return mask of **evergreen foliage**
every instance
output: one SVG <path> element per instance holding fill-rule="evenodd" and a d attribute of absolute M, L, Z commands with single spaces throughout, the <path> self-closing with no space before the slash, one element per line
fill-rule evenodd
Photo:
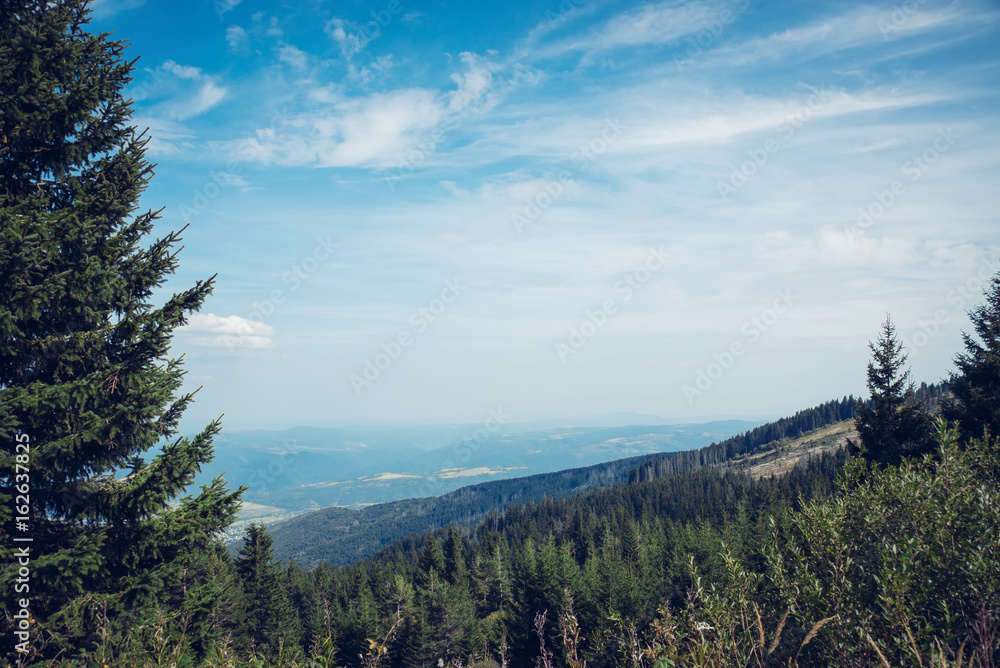
<path fill-rule="evenodd" d="M 178 394 L 183 378 L 180 360 L 167 357 L 171 334 L 213 289 L 209 278 L 155 306 L 150 298 L 177 266 L 177 231 L 143 245 L 153 230 L 156 212 L 138 212 L 138 201 L 153 172 L 144 155 L 147 140 L 130 126 L 131 106 L 123 94 L 135 62 L 125 59 L 126 43 L 86 32 L 88 9 L 82 0 L 11 0 L 0 5 L 0 313 L 0 480 L 4 489 L 25 485 L 30 521 L 31 597 L 36 657 L 76 657 L 92 652 L 106 631 L 118 638 L 159 618 L 171 629 L 186 629 L 184 642 L 202 648 L 210 638 L 215 602 L 221 599 L 220 579 L 199 578 L 215 571 L 214 537 L 233 519 L 239 500 L 218 478 L 196 495 L 180 497 L 212 453 L 212 439 L 220 429 L 215 421 L 194 438 L 177 438 L 177 425 L 193 394 Z M 13 549 L 11 502 L 0 505 L 0 539 L 7 565 Z M 31 444 L 27 463 L 16 459 L 15 437 Z M 4 610 L 13 610 L 14 588 L 3 588 Z M 3 582 L 12 582 L 16 564 L 3 570 Z"/>
<path fill-rule="evenodd" d="M 857 403 L 856 425 L 861 443 L 858 452 L 870 461 L 882 464 L 898 465 L 903 457 L 924 454 L 932 448 L 932 421 L 925 403 L 916 398 L 915 391 L 908 372 L 903 370 L 907 358 L 897 337 L 891 319 L 887 316 L 878 339 L 869 345 L 873 355 L 867 369 L 867 383 L 871 397 L 869 403 Z"/>
<path fill-rule="evenodd" d="M 251 524 L 246 531 L 243 545 L 239 548 L 235 566 L 242 589 L 243 617 L 241 627 L 245 646 L 257 651 L 273 654 L 284 644 L 294 644 L 301 641 L 301 633 L 298 627 L 300 619 L 293 617 L 288 591 L 296 584 L 292 578 L 299 577 L 299 592 L 301 592 L 301 573 L 296 571 L 293 564 L 289 565 L 288 578 L 274 558 L 272 539 L 262 524 Z M 307 605 L 308 600 L 300 594 L 297 599 L 303 625 L 308 626 L 315 621 L 313 617 L 314 610 Z"/>
<path fill-rule="evenodd" d="M 471 528 L 513 505 L 554 498 L 563 498 L 626 482 L 645 480 L 664 475 L 695 470 L 704 466 L 721 465 L 766 445 L 798 437 L 807 432 L 853 418 L 856 402 L 853 397 L 843 397 L 754 428 L 745 433 L 696 450 L 637 456 L 586 467 L 472 485 L 438 497 L 403 500 L 374 505 L 357 511 L 341 508 L 328 508 L 303 515 L 272 527 L 276 553 L 281 559 L 294 559 L 305 567 L 312 567 L 321 561 L 338 565 L 346 565 L 375 554 L 387 544 L 404 551 L 421 551 L 426 533 L 454 524 Z M 917 389 L 920 396 L 936 396 L 942 391 L 938 384 Z"/>
<path fill-rule="evenodd" d="M 966 437 L 979 438 L 985 433 L 1000 435 L 1000 271 L 990 279 L 984 302 L 969 313 L 978 339 L 971 334 L 963 332 L 964 352 L 957 355 L 954 362 L 958 372 L 952 374 L 949 384 L 955 399 L 945 404 L 944 414 L 947 419 L 958 422 L 961 431 Z"/>

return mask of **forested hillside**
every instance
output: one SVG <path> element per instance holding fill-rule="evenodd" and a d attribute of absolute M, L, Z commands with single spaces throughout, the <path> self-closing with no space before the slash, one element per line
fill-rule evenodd
<path fill-rule="evenodd" d="M 781 528 L 787 525 L 787 515 L 811 499 L 826 499 L 833 493 L 835 470 L 846 455 L 815 460 L 776 480 L 756 481 L 745 475 L 706 469 L 598 490 L 574 497 L 515 506 L 485 521 L 469 534 L 454 526 L 438 534 L 404 541 L 371 560 L 337 570 L 323 565 L 308 573 L 291 564 L 286 572 L 294 605 L 306 636 L 328 634 L 340 644 L 362 648 L 366 639 L 380 634 L 379 626 L 364 611 L 384 611 L 383 630 L 393 623 L 393 603 L 402 602 L 405 612 L 388 651 L 387 665 L 433 665 L 438 659 L 467 658 L 487 650 L 494 657 L 506 643 L 509 665 L 530 665 L 538 654 L 538 638 L 531 633 L 537 614 L 549 610 L 547 639 L 559 665 L 566 663 L 556 632 L 572 598 L 577 622 L 596 643 L 588 644 L 589 665 L 613 665 L 617 649 L 613 642 L 596 652 L 602 638 L 610 641 L 620 629 L 608 616 L 614 611 L 624 623 L 647 624 L 665 602 L 683 609 L 691 578 L 692 556 L 707 579 L 714 581 L 724 575 L 723 542 L 738 558 L 763 561 L 762 550 L 772 532 L 772 518 Z M 320 612 L 324 600 L 331 611 L 329 621 Z M 362 665 L 344 655 L 345 665 Z"/>
<path fill-rule="evenodd" d="M 605 666 L 702 665 L 863 665 L 872 658 L 894 666 L 938 650 L 938 665 L 993 664 L 999 651 L 992 608 L 1000 588 L 995 563 L 1000 553 L 997 484 L 1000 480 L 1000 450 L 995 442 L 967 440 L 941 423 L 933 440 L 938 456 L 915 459 L 924 442 L 911 441 L 899 466 L 877 465 L 892 440 L 867 440 L 801 459 L 786 475 L 759 477 L 690 457 L 690 471 L 660 474 L 649 466 L 624 483 L 569 497 L 515 505 L 486 519 L 471 531 L 455 526 L 398 542 L 375 557 L 341 569 L 322 564 L 309 573 L 293 562 L 281 571 L 288 590 L 283 624 L 258 637 L 273 649 L 320 638 L 312 653 L 335 657 L 336 665 L 528 665 Z M 935 387 L 887 392 L 901 376 L 892 372 L 885 387 L 871 383 L 872 399 L 857 406 L 875 422 L 860 422 L 856 433 L 840 422 L 797 440 L 826 444 L 894 421 L 904 406 L 918 425 L 930 419 L 943 398 L 946 407 L 960 405 Z M 812 411 L 802 411 L 802 422 L 782 421 L 757 433 L 786 435 L 756 448 L 773 453 L 811 419 Z M 964 527 L 961 542 L 940 543 L 940 536 L 953 536 L 956 522 Z M 270 549 L 264 533 L 250 537 Z M 908 622 L 915 615 L 926 615 L 924 623 Z M 907 585 L 914 576 L 927 586 Z"/>
<path fill-rule="evenodd" d="M 852 396 L 834 400 L 697 450 L 629 458 L 583 468 L 469 486 L 439 497 L 411 499 L 372 506 L 359 511 L 337 508 L 324 509 L 278 524 L 270 529 L 278 559 L 294 559 L 304 568 L 311 568 L 321 561 L 331 564 L 346 564 L 374 554 L 383 547 L 412 533 L 430 531 L 452 524 L 471 528 L 489 515 L 502 511 L 513 504 L 560 498 L 627 481 L 648 479 L 669 473 L 692 471 L 704 466 L 721 464 L 762 446 L 799 436 L 811 430 L 852 418 L 856 401 Z M 928 393 L 939 393 L 940 387 L 927 388 Z"/>

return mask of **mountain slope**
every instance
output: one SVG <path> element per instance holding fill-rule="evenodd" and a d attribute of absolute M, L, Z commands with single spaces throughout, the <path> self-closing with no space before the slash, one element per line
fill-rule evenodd
<path fill-rule="evenodd" d="M 757 423 L 728 420 L 697 424 L 553 427 L 540 423 L 525 425 L 516 423 L 417 427 L 298 428 L 279 431 L 250 431 L 219 435 L 215 459 L 205 467 L 195 482 L 203 485 L 222 472 L 231 486 L 248 485 L 244 500 L 277 509 L 269 518 L 338 506 L 356 508 L 408 498 L 437 496 L 474 483 L 556 471 L 571 467 L 583 467 L 626 457 L 699 448 L 752 427 Z M 499 411 L 494 411 L 502 421 L 508 418 Z"/>
<path fill-rule="evenodd" d="M 312 568 L 320 561 L 338 565 L 344 565 L 374 554 L 387 545 L 410 534 L 431 531 L 450 524 L 473 526 L 489 515 L 513 504 L 528 503 L 546 498 L 561 498 L 626 481 L 634 467 L 660 455 L 644 455 L 586 467 L 505 480 L 493 481 L 462 488 L 438 497 L 408 499 L 375 505 L 359 510 L 336 507 L 320 510 L 275 525 L 269 530 L 275 542 L 275 554 L 280 559 L 294 559 L 301 567 Z"/>
<path fill-rule="evenodd" d="M 471 527 L 493 513 L 501 512 L 513 504 L 524 504 L 547 498 L 563 498 L 608 486 L 711 466 L 721 465 L 781 439 L 796 438 L 809 431 L 843 421 L 853 416 L 854 398 L 845 397 L 753 429 L 697 450 L 639 456 L 586 467 L 491 482 L 462 488 L 439 497 L 401 500 L 356 510 L 341 508 L 329 508 L 297 517 L 271 527 L 276 556 L 281 559 L 294 559 L 300 566 L 311 568 L 321 561 L 333 564 L 346 564 L 374 554 L 384 547 L 411 534 L 425 532 L 452 524 Z"/>

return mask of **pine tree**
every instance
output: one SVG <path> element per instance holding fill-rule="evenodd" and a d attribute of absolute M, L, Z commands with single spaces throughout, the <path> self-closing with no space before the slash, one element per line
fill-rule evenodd
<path fill-rule="evenodd" d="M 42 659 L 60 651 L 65 659 L 84 652 L 105 617 L 114 637 L 140 626 L 156 609 L 170 617 L 203 615 L 213 596 L 210 590 L 184 585 L 184 574 L 236 515 L 240 492 L 230 493 L 218 478 L 196 496 L 178 499 L 213 453 L 212 439 L 221 427 L 216 420 L 194 438 L 176 438 L 178 423 L 193 394 L 178 394 L 183 378 L 180 359 L 167 358 L 171 335 L 212 291 L 212 279 L 200 281 L 157 306 L 150 298 L 177 266 L 178 231 L 148 242 L 158 212 L 137 212 L 138 201 L 153 173 L 144 156 L 147 139 L 130 127 L 131 105 L 123 94 L 135 62 L 125 59 L 126 43 L 86 32 L 89 0 L 9 0 L 0 5 L 0 368 L 0 486 L 9 490 L 16 481 L 30 487 L 30 515 L 31 613 L 36 623 L 34 648 Z M 0 510 L 0 544 L 10 557 L 12 519 L 8 502 Z M 25 477 L 15 479 L 16 438 L 29 443 Z M 10 609 L 13 588 L 4 588 L 5 609 Z"/>
<path fill-rule="evenodd" d="M 451 585 L 465 586 L 468 575 L 463 554 L 464 550 L 461 535 L 456 526 L 451 525 L 448 530 L 444 553 L 444 576 Z"/>
<path fill-rule="evenodd" d="M 951 373 L 949 385 L 955 399 L 945 403 L 943 412 L 946 419 L 958 422 L 963 435 L 970 438 L 980 438 L 986 429 L 991 435 L 1000 435 L 1000 271 L 990 279 L 985 302 L 969 313 L 979 341 L 968 333 L 963 332 L 963 339 L 966 352 L 957 354 L 955 361 L 958 373 Z"/>
<path fill-rule="evenodd" d="M 323 635 L 323 620 L 321 600 L 313 579 L 310 574 L 300 568 L 292 559 L 285 572 L 285 579 L 287 586 L 288 597 L 299 623 L 302 633 L 300 643 L 303 648 L 309 648 L 319 638 Z"/>
<path fill-rule="evenodd" d="M 443 554 L 439 543 L 433 534 L 429 534 L 418 562 L 418 571 L 415 578 L 417 586 L 423 589 L 431 588 L 444 571 L 445 567 Z"/>
<path fill-rule="evenodd" d="M 860 401 L 857 405 L 855 421 L 861 443 L 859 453 L 871 461 L 883 464 L 898 464 L 904 456 L 911 456 L 929 451 L 932 444 L 932 421 L 924 405 L 913 397 L 913 385 L 909 378 L 909 373 L 902 371 L 907 358 L 897 337 L 891 319 L 887 316 L 877 341 L 869 344 L 873 357 L 867 368 L 867 383 L 871 396 L 871 407 Z"/>
<path fill-rule="evenodd" d="M 274 558 L 273 541 L 263 524 L 251 524 L 246 531 L 244 543 L 238 550 L 239 556 L 236 561 L 236 570 L 241 581 L 244 601 L 243 632 L 247 643 L 259 651 L 266 650 L 275 651 L 282 642 L 286 647 L 295 644 L 300 637 L 300 633 L 285 584 L 282 570 Z"/>

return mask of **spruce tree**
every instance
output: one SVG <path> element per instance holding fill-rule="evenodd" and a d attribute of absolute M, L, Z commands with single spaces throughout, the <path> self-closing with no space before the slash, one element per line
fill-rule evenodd
<path fill-rule="evenodd" d="M 898 464 L 904 456 L 912 456 L 929 451 L 932 444 L 932 421 L 924 405 L 914 398 L 913 384 L 904 368 L 907 358 L 897 337 L 891 319 L 887 316 L 878 339 L 869 345 L 873 356 L 867 367 L 867 383 L 871 398 L 871 406 L 859 401 L 856 408 L 855 422 L 862 445 L 855 451 L 871 461 L 881 464 Z"/>
<path fill-rule="evenodd" d="M 418 561 L 418 570 L 415 576 L 415 581 L 418 587 L 425 589 L 430 589 L 445 570 L 444 556 L 441 550 L 439 542 L 433 534 L 429 534 Z"/>
<path fill-rule="evenodd" d="M 455 524 L 448 527 L 447 537 L 443 554 L 444 560 L 444 576 L 451 585 L 465 586 L 468 575 L 463 554 L 464 550 L 461 534 Z"/>
<path fill-rule="evenodd" d="M 966 352 L 957 354 L 955 361 L 958 373 L 951 373 L 949 386 L 954 396 L 953 400 L 945 402 L 943 411 L 946 419 L 958 422 L 963 436 L 970 438 L 983 437 L 984 430 L 995 436 L 1000 434 L 1000 271 L 990 279 L 985 302 L 971 311 L 970 315 L 978 340 L 971 334 L 963 332 L 963 339 Z"/>
<path fill-rule="evenodd" d="M 243 545 L 237 549 L 239 556 L 236 560 L 236 570 L 242 585 L 244 604 L 243 628 L 245 643 L 257 651 L 276 651 L 281 644 L 288 648 L 298 642 L 301 632 L 289 598 L 283 570 L 274 558 L 273 541 L 263 524 L 250 524 L 246 531 Z"/>
<path fill-rule="evenodd" d="M 41 659 L 60 652 L 65 660 L 88 652 L 102 624 L 117 639 L 128 629 L 138 629 L 156 610 L 172 619 L 207 618 L 214 595 L 210 586 L 189 586 L 190 563 L 203 557 L 237 512 L 240 492 L 230 493 L 219 478 L 193 496 L 178 498 L 213 454 L 212 439 L 221 426 L 216 420 L 193 438 L 177 438 L 178 423 L 193 394 L 181 394 L 181 360 L 167 356 L 172 333 L 211 293 L 212 279 L 204 280 L 156 305 L 151 297 L 177 267 L 177 232 L 149 241 L 158 212 L 138 210 L 138 200 L 154 172 L 144 156 L 147 139 L 130 125 L 131 103 L 124 95 L 135 61 L 125 59 L 126 42 L 87 32 L 87 0 L 5 0 L 0 7 L 0 440 L 3 444 L 0 485 L 26 484 L 30 519 L 13 521 L 10 502 L 0 505 L 0 539 L 9 565 L 14 537 L 29 538 L 31 576 L 32 651 Z M 18 441 L 28 442 L 29 456 L 16 460 Z M 12 611 L 13 587 L 4 587 L 4 606 Z M 3 571 L 3 582 L 11 582 L 16 564 Z"/>

